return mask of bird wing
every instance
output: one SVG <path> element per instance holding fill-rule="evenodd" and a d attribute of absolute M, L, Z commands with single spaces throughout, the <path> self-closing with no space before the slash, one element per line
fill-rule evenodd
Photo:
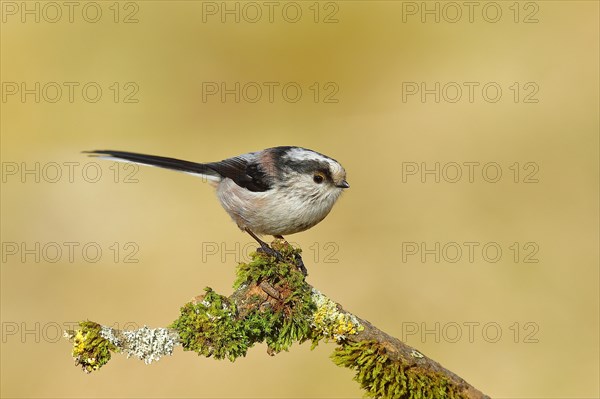
<path fill-rule="evenodd" d="M 247 154 L 223 160 L 219 162 L 207 163 L 206 166 L 218 172 L 221 176 L 226 177 L 232 180 L 239 186 L 254 192 L 262 192 L 271 189 L 271 180 L 255 159 L 254 154 Z"/>

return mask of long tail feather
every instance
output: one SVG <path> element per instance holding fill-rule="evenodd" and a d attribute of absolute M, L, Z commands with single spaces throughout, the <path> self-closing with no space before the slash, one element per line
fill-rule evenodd
<path fill-rule="evenodd" d="M 121 151 L 109 150 L 96 150 L 92 151 L 83 151 L 91 156 L 118 161 L 123 161 L 146 165 L 159 167 L 183 172 L 198 175 L 205 176 L 210 179 L 217 180 L 221 178 L 220 174 L 205 164 L 165 157 Z"/>

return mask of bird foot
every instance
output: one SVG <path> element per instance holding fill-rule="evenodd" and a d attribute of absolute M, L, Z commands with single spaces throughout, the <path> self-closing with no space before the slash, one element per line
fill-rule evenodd
<path fill-rule="evenodd" d="M 282 254 L 278 251 L 272 248 L 265 243 L 261 243 L 261 247 L 256 250 L 259 252 L 261 252 L 269 256 L 270 256 L 274 257 L 277 261 L 282 262 L 284 261 L 284 258 Z"/>
<path fill-rule="evenodd" d="M 251 230 L 247 229 L 245 231 L 255 239 L 259 243 L 260 247 L 257 251 L 273 257 L 279 262 L 283 262 L 285 260 L 283 255 L 278 251 L 272 248 L 266 243 L 259 238 Z M 294 259 L 298 269 L 301 271 L 304 277 L 308 276 L 307 270 L 300 255 L 296 253 L 294 256 Z M 284 238 L 280 235 L 273 236 L 277 239 L 283 240 L 287 243 Z"/>
<path fill-rule="evenodd" d="M 257 251 L 273 257 L 279 262 L 283 262 L 285 260 L 283 255 L 278 251 L 272 248 L 266 243 L 261 243 L 261 247 L 257 249 Z M 307 269 L 304 264 L 302 258 L 300 254 L 295 254 L 294 256 L 296 265 L 298 269 L 303 275 L 305 278 L 308 274 Z"/>
<path fill-rule="evenodd" d="M 295 258 L 297 267 L 302 273 L 305 278 L 308 274 L 307 268 L 305 266 L 303 262 L 302 258 L 300 254 L 295 254 Z"/>

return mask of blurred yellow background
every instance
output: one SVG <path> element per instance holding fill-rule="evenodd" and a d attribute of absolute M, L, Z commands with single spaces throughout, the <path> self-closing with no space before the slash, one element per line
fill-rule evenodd
<path fill-rule="evenodd" d="M 72 366 L 69 343 L 60 338 L 60 330 L 83 318 L 118 327 L 166 326 L 178 316 L 179 307 L 209 285 L 224 295 L 231 292 L 235 266 L 253 246 L 220 207 L 210 186 L 193 177 L 153 168 L 126 169 L 125 165 L 85 158 L 82 150 L 117 149 L 175 157 L 202 163 L 277 145 L 299 145 L 327 154 L 344 164 L 351 185 L 326 220 L 309 231 L 288 238 L 302 246 L 310 283 L 358 315 L 411 344 L 494 398 L 590 398 L 599 396 L 598 121 L 598 2 L 591 1 L 483 2 L 474 3 L 362 1 L 268 3 L 178 1 L 2 2 L 1 40 L 2 265 L 1 270 L 1 393 L 3 397 L 233 397 L 342 398 L 363 396 L 349 370 L 336 367 L 328 358 L 335 345 L 323 344 L 311 352 L 307 343 L 271 358 L 260 345 L 234 363 L 197 357 L 178 348 L 174 356 L 151 365 L 117 355 L 99 372 L 89 376 Z"/>

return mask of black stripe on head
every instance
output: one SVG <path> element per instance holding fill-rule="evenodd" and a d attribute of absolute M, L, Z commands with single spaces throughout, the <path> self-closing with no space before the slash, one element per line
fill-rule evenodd
<path fill-rule="evenodd" d="M 291 146 L 281 147 L 275 147 L 268 150 L 273 154 L 273 158 L 277 166 L 276 169 L 284 174 L 287 172 L 294 172 L 302 174 L 307 174 L 322 173 L 326 180 L 333 183 L 332 167 L 332 163 L 340 164 L 332 158 L 315 151 L 301 147 Z"/>
<path fill-rule="evenodd" d="M 332 177 L 330 169 L 328 163 L 316 160 L 292 161 L 288 160 L 285 164 L 285 166 L 294 171 L 303 174 L 313 174 L 317 172 L 321 172 L 325 176 L 328 181 L 332 182 Z"/>
<path fill-rule="evenodd" d="M 268 151 L 272 153 L 275 159 L 279 159 L 283 157 L 289 150 L 294 148 L 298 148 L 300 147 L 288 146 L 277 146 L 279 147 L 274 147 L 267 150 Z"/>
<path fill-rule="evenodd" d="M 273 147 L 266 150 L 272 153 L 275 159 L 280 159 L 289 155 L 290 150 L 297 150 L 307 153 L 305 154 L 317 155 L 317 156 L 337 162 L 336 160 L 323 154 L 313 150 L 308 149 L 303 147 L 293 146 L 280 146 L 276 147 Z"/>

